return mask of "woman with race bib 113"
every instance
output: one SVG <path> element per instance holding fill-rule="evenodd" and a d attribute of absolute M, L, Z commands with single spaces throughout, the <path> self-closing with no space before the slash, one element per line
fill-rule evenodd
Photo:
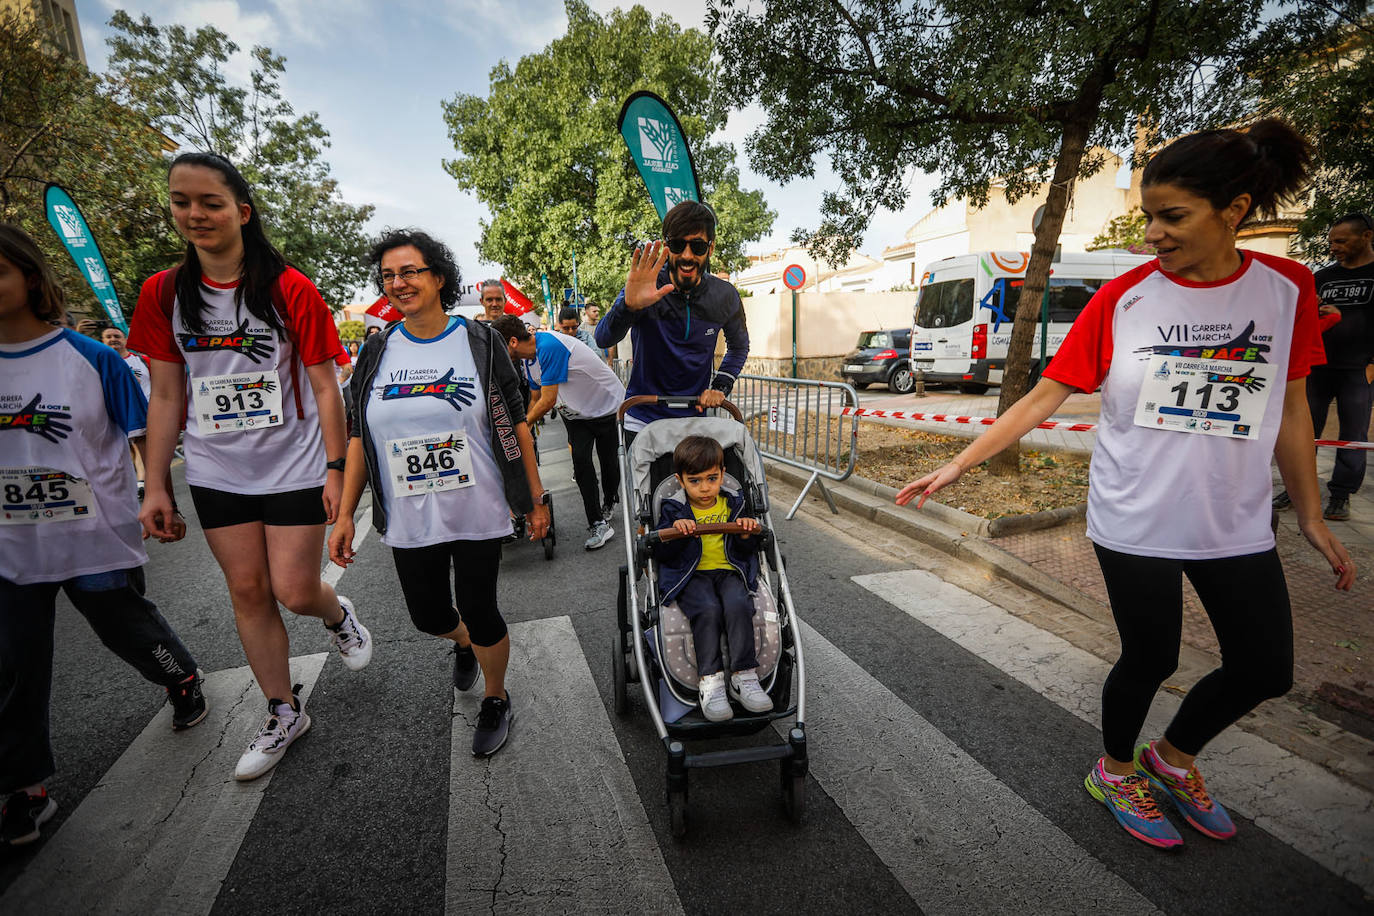
<path fill-rule="evenodd" d="M 169 174 L 170 207 L 178 231 L 188 242 L 182 264 L 145 281 L 136 308 L 128 346 L 149 357 L 152 386 L 146 451 L 147 487 L 140 519 L 150 534 L 164 536 L 175 506 L 164 482 L 183 418 L 186 477 L 201 527 L 224 574 L 245 656 L 269 704 L 264 723 L 236 766 L 236 779 L 253 779 L 270 770 L 311 723 L 290 678 L 288 634 L 277 608 L 278 601 L 295 614 L 321 618 L 346 667 L 357 670 L 369 662 L 373 642 L 349 603 L 319 578 L 325 523 L 335 518 L 343 476 L 345 417 L 333 363 L 341 348 L 330 311 L 310 281 L 289 265 L 267 239 L 247 183 L 230 161 L 210 153 L 185 153 L 174 159 Z"/>
<path fill-rule="evenodd" d="M 1312 272 L 1295 261 L 1236 248 L 1236 230 L 1257 213 L 1273 214 L 1280 200 L 1303 186 L 1309 159 L 1307 143 L 1279 120 L 1262 120 L 1245 131 L 1214 130 L 1183 137 L 1154 156 L 1143 171 L 1141 194 L 1148 242 L 1159 257 L 1105 284 L 1080 315 L 1039 384 L 952 462 L 902 488 L 896 500 L 901 505 L 954 483 L 967 468 L 996 454 L 1051 415 L 1071 392 L 1101 390 L 1101 411 L 1090 476 L 1087 531 L 1098 556 L 1121 642 L 1121 654 L 1103 686 L 1103 755 L 1084 782 L 1130 835 L 1156 847 L 1177 847 L 1183 838 L 1157 806 L 1151 787 L 1168 799 L 1192 828 L 1213 839 L 1228 839 L 1237 829 L 1223 806 L 1212 798 L 1193 759 L 1208 742 L 1263 701 L 1286 693 L 1293 682 L 1293 633 L 1288 593 L 1270 525 L 1271 459 L 1276 459 L 1306 538 L 1331 565 L 1337 589 L 1350 590 L 1356 572 L 1344 548 L 1323 523 L 1304 382 L 1312 365 L 1324 362 Z M 1217 635 L 1223 663 L 1192 687 L 1160 740 L 1134 746 L 1156 691 L 1176 668 L 1181 637 L 1183 574 L 1193 583 Z"/>

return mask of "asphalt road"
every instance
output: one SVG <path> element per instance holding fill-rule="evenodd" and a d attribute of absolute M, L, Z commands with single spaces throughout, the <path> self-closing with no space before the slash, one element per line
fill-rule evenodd
<path fill-rule="evenodd" d="M 378 642 L 369 668 L 349 673 L 334 656 L 300 662 L 312 679 L 308 708 L 315 722 L 260 790 L 233 785 L 231 769 L 239 750 L 222 719 L 241 731 L 260 722 L 261 698 L 246 680 L 225 586 L 197 528 L 179 545 L 150 544 L 149 592 L 226 697 L 201 735 L 164 733 L 162 696 L 102 647 L 64 598 L 59 613 L 51 724 L 60 771 L 48 786 L 62 807 L 44 842 L 0 859 L 0 913 L 72 912 L 50 905 L 58 897 L 97 912 L 161 909 L 223 913 L 304 912 L 742 912 L 837 913 L 994 912 L 1369 913 L 1368 893 L 1241 812 L 1237 840 L 1219 844 L 1187 830 L 1182 851 L 1161 854 L 1126 837 L 1081 785 L 1099 747 L 1096 728 L 1017 677 L 880 596 L 870 583 L 905 566 L 804 513 L 787 523 L 774 505 L 810 666 L 810 774 L 805 822 L 796 827 L 783 815 L 775 764 L 692 771 L 688 836 L 672 838 L 664 795 L 664 754 L 638 695 L 624 719 L 612 711 L 610 664 L 618 565 L 624 562 L 623 532 L 598 552 L 583 552 L 581 513 L 559 427 L 543 438 L 545 482 L 553 489 L 562 539 L 553 562 L 531 543 L 508 546 L 502 563 L 500 601 L 517 646 L 511 684 L 518 717 L 508 746 L 486 764 L 467 755 L 469 707 L 454 699 L 446 645 L 411 628 L 388 551 L 372 534 L 339 582 Z M 326 653 L 330 645 L 318 623 L 287 617 L 294 658 Z M 203 818 L 163 815 L 160 798 L 204 799 Z M 740 743 L 781 741 L 771 730 Z"/>

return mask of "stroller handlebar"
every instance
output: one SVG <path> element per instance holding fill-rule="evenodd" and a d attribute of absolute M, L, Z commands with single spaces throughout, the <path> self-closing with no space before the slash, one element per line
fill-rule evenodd
<path fill-rule="evenodd" d="M 768 529 L 762 526 L 752 531 L 748 530 L 739 522 L 729 522 L 727 523 L 701 524 L 696 526 L 695 531 L 691 534 L 684 534 L 672 527 L 651 531 L 646 535 L 647 543 L 652 544 L 685 538 L 709 535 L 727 534 L 756 536 L 765 539 L 769 533 Z"/>
<path fill-rule="evenodd" d="M 698 406 L 698 398 L 694 396 L 669 396 L 648 394 L 631 397 L 623 401 L 617 412 L 617 419 L 622 423 L 628 410 L 636 406 L 653 404 L 666 406 L 678 409 L 689 409 Z M 738 421 L 744 422 L 744 417 L 738 407 L 728 400 L 724 400 L 718 407 L 726 411 Z"/>

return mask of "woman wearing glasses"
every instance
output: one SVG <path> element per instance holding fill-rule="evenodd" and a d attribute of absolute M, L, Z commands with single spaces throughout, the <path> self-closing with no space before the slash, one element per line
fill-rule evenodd
<path fill-rule="evenodd" d="M 1271 459 L 1276 460 L 1307 539 L 1331 567 L 1336 589 L 1350 590 L 1356 573 L 1346 550 L 1323 523 L 1304 382 L 1312 365 L 1323 362 L 1313 275 L 1294 261 L 1236 248 L 1236 230 L 1257 213 L 1273 215 L 1279 201 L 1305 184 L 1310 148 L 1286 123 L 1266 118 L 1244 131 L 1215 129 L 1181 138 L 1155 155 L 1143 170 L 1141 195 L 1147 222 L 1145 238 L 1159 256 L 1103 286 L 1081 314 L 1039 384 L 952 462 L 905 486 L 896 497 L 899 505 L 938 491 L 1045 420 L 1071 392 L 1101 390 L 1101 415 L 1091 474 L 1087 520 L 1120 638 L 1121 654 L 1102 688 L 1103 753 L 1084 783 L 1130 835 L 1156 847 L 1178 847 L 1184 840 L 1158 807 L 1152 788 L 1202 835 L 1223 841 L 1237 832 L 1224 807 L 1212 798 L 1194 761 L 1206 744 L 1264 700 L 1286 694 L 1293 681 L 1293 635 L 1289 596 L 1270 524 Z M 1159 739 L 1135 745 L 1154 696 L 1177 666 L 1182 620 L 1182 576 L 1191 580 L 1217 635 L 1223 663 L 1193 686 Z"/>
<path fill-rule="evenodd" d="M 418 230 L 391 230 L 373 246 L 370 256 L 380 290 L 404 319 L 364 342 L 351 383 L 355 407 L 339 519 L 329 538 L 330 559 L 342 567 L 353 561 L 354 511 L 366 482 L 373 490 L 372 523 L 390 548 L 411 619 L 419 630 L 454 642 L 454 687 L 468 691 L 475 683 L 479 664 L 486 685 L 472 745 L 474 756 L 491 756 L 505 744 L 513 714 L 504 681 L 510 650 L 509 635 L 496 601 L 502 540 L 512 532 L 511 511 L 523 514 L 532 541 L 547 535 L 549 518 L 514 368 L 499 336 L 485 323 L 447 315 L 445 308 L 457 302 L 460 286 L 459 270 L 448 247 Z"/>
<path fill-rule="evenodd" d="M 149 357 L 152 394 L 148 405 L 145 498 L 139 518 L 147 532 L 161 538 L 179 538 L 176 506 L 165 482 L 179 430 L 185 420 L 186 478 L 207 543 L 224 573 L 244 653 L 269 704 L 265 722 L 237 764 L 235 778 L 247 781 L 268 772 L 311 723 L 290 677 L 288 635 L 276 605 L 322 620 L 348 669 L 358 670 L 370 661 L 373 641 L 348 602 L 319 578 L 325 523 L 333 519 L 341 486 L 345 438 L 342 400 L 333 364 L 340 345 L 330 311 L 310 281 L 290 266 L 268 240 L 245 179 L 228 160 L 210 153 L 185 153 L 175 158 L 168 176 L 173 221 L 187 244 L 182 264 L 149 278 L 139 293 L 128 346 Z"/>

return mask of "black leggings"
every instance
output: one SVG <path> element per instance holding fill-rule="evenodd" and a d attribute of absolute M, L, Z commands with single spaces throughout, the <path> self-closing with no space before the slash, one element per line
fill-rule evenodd
<path fill-rule="evenodd" d="M 395 566 L 409 614 L 416 628 L 423 632 L 438 636 L 450 633 L 458 627 L 460 620 L 465 623 L 472 643 L 482 647 L 493 646 L 506 636 L 507 628 L 497 606 L 497 585 L 501 555 L 502 538 L 482 540 L 456 540 L 435 545 L 415 548 L 392 548 Z M 451 586 L 450 569 L 457 573 Z"/>
<path fill-rule="evenodd" d="M 1177 668 L 1182 626 L 1182 574 L 1188 575 L 1214 628 L 1222 654 L 1221 666 L 1204 677 L 1189 691 L 1164 736 L 1176 749 L 1195 756 L 1210 740 L 1266 699 L 1282 696 L 1291 688 L 1293 672 L 1293 630 L 1288 592 L 1277 551 L 1208 560 L 1179 560 L 1123 554 L 1095 545 L 1121 642 L 1121 655 L 1103 685 L 1103 737 L 1106 753 L 1119 761 L 1129 761 L 1156 691 Z"/>

